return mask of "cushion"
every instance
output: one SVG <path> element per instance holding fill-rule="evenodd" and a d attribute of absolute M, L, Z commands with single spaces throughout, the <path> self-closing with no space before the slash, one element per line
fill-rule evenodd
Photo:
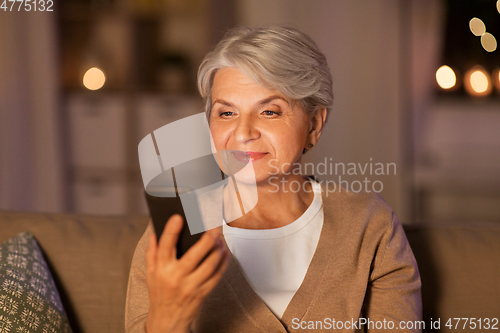
<path fill-rule="evenodd" d="M 136 246 L 148 223 L 148 216 L 101 216 L 0 211 L 0 244 L 23 231 L 30 231 L 35 237 L 43 253 L 59 293 L 73 332 L 92 333 L 121 333 L 125 332 L 124 321 L 126 292 L 132 257 Z M 139 193 L 143 196 L 143 191 Z"/>
<path fill-rule="evenodd" d="M 31 233 L 24 232 L 4 242 L 0 247 L 0 332 L 41 332 L 45 333 L 54 332 L 71 332 L 71 330 L 56 287 L 38 244 Z"/>

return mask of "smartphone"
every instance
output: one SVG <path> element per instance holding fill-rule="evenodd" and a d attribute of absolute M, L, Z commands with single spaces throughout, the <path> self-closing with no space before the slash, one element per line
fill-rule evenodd
<path fill-rule="evenodd" d="M 148 187 L 147 191 L 145 191 L 145 195 L 154 227 L 157 239 L 158 242 L 168 220 L 173 214 L 178 214 L 182 216 L 184 223 L 177 244 L 177 259 L 181 258 L 184 253 L 200 239 L 204 232 L 202 232 L 192 235 L 189 230 L 185 213 L 179 195 L 179 188 L 176 192 L 176 187 L 160 187 L 154 188 Z M 190 192 L 185 189 L 181 189 L 181 190 L 194 196 L 193 192 Z M 190 209 L 197 209 L 194 207 L 190 207 Z"/>

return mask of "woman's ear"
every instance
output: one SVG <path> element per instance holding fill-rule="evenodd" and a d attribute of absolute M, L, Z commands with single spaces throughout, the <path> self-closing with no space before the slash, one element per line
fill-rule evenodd
<path fill-rule="evenodd" d="M 327 112 L 326 108 L 322 108 L 315 111 L 312 116 L 310 120 L 310 126 L 308 134 L 308 138 L 306 144 L 306 149 L 310 149 L 314 147 L 317 143 L 320 137 L 326 120 Z"/>

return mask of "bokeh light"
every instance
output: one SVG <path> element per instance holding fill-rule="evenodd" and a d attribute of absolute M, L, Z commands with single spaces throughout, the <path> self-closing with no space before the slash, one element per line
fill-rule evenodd
<path fill-rule="evenodd" d="M 496 50 L 497 48 L 497 42 L 495 38 L 492 34 L 488 33 L 486 33 L 481 36 L 481 44 L 484 49 L 489 52 L 492 52 Z"/>
<path fill-rule="evenodd" d="M 500 0 L 498 0 L 496 5 L 497 9 L 497 10 L 500 14 Z"/>
<path fill-rule="evenodd" d="M 476 17 L 473 17 L 469 22 L 469 26 L 472 33 L 476 36 L 481 36 L 486 33 L 486 28 L 484 23 L 483 22 L 483 21 Z"/>
<path fill-rule="evenodd" d="M 437 82 L 442 89 L 449 89 L 455 86 L 456 84 L 456 75 L 452 68 L 448 67 L 450 66 L 442 65 L 436 72 L 436 78 Z"/>
<path fill-rule="evenodd" d="M 490 94 L 492 89 L 491 81 L 488 72 L 485 71 L 483 67 L 479 66 L 475 66 L 466 73 L 464 83 L 465 88 L 468 93 L 473 96 L 485 96 Z"/>
<path fill-rule="evenodd" d="M 100 69 L 96 67 L 92 67 L 85 73 L 83 79 L 83 83 L 86 88 L 90 90 L 97 90 L 101 88 L 104 84 L 105 82 L 105 77 L 104 72 Z"/>
<path fill-rule="evenodd" d="M 488 81 L 487 77 L 483 72 L 479 71 L 474 71 L 471 75 L 470 79 L 472 88 L 475 92 L 480 93 L 484 93 L 488 88 Z"/>

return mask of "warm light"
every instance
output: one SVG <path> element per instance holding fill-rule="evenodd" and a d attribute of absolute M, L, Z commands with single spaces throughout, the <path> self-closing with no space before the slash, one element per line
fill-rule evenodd
<path fill-rule="evenodd" d="M 97 90 L 101 88 L 104 84 L 105 82 L 105 76 L 103 71 L 98 68 L 94 67 L 92 67 L 86 72 L 83 78 L 83 83 L 86 88 L 90 90 Z"/>
<path fill-rule="evenodd" d="M 470 80 L 472 88 L 475 92 L 480 93 L 484 93 L 488 88 L 488 81 L 487 77 L 483 72 L 479 71 L 476 71 L 471 74 Z"/>
<path fill-rule="evenodd" d="M 470 20 L 469 25 L 471 32 L 476 36 L 481 36 L 486 33 L 486 28 L 483 22 L 483 21 L 478 18 L 474 17 L 474 18 Z"/>
<path fill-rule="evenodd" d="M 485 34 L 481 36 L 481 44 L 486 51 L 491 52 L 495 51 L 497 47 L 497 43 L 495 38 L 492 34 L 488 33 L 485 33 Z"/>
<path fill-rule="evenodd" d="M 496 6 L 499 13 L 500 13 L 500 0 L 498 0 Z"/>
<path fill-rule="evenodd" d="M 476 66 L 468 71 L 465 76 L 464 85 L 467 91 L 470 95 L 477 96 L 485 96 L 491 93 L 492 87 L 489 75 L 481 66 Z"/>
<path fill-rule="evenodd" d="M 456 76 L 452 68 L 448 67 L 450 66 L 442 65 L 436 72 L 436 78 L 437 82 L 442 89 L 449 89 L 455 86 L 456 82 Z"/>

